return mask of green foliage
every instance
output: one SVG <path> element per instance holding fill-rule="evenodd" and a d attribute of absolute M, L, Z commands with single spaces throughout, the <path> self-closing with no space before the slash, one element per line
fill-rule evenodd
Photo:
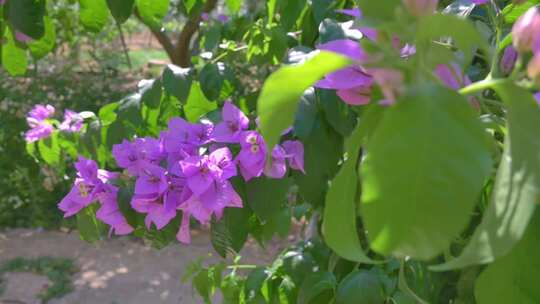
<path fill-rule="evenodd" d="M 109 12 L 106 0 L 79 0 L 80 8 L 80 17 L 81 23 L 85 26 L 87 30 L 94 32 L 100 32 L 108 21 L 109 16 Z"/>
<path fill-rule="evenodd" d="M 159 30 L 160 25 L 162 20 L 168 12 L 169 8 L 169 0 L 135 0 L 136 9 L 140 15 L 143 22 L 153 29 Z"/>

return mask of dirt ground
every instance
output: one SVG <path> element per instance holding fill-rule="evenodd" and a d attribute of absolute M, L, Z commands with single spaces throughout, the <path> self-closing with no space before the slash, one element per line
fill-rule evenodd
<path fill-rule="evenodd" d="M 190 284 L 182 284 L 179 279 L 184 275 L 187 265 L 199 257 L 208 257 L 209 261 L 217 259 L 211 246 L 208 232 L 195 232 L 190 246 L 174 244 L 162 250 L 155 250 L 138 241 L 125 238 L 106 240 L 94 245 L 89 244 L 80 240 L 77 232 L 68 233 L 56 231 L 41 231 L 19 229 L 0 232 L 0 264 L 15 257 L 34 258 L 45 256 L 71 258 L 75 260 L 80 270 L 74 278 L 75 291 L 60 299 L 54 299 L 48 303 L 53 304 L 139 304 L 168 303 L 174 304 L 201 303 L 200 299 L 196 296 Z M 34 296 L 47 284 L 47 278 L 27 273 L 10 273 L 4 277 L 7 281 L 6 290 L 0 297 L 0 304 L 30 304 L 39 303 Z M 250 241 L 241 254 L 243 263 L 262 264 L 272 260 L 285 245 L 286 241 L 278 241 L 264 250 Z"/>

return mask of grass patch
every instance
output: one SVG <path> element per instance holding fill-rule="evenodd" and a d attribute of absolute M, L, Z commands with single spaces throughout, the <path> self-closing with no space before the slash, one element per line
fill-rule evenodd
<path fill-rule="evenodd" d="M 2 278 L 5 273 L 10 272 L 29 272 L 45 276 L 51 281 L 51 285 L 37 296 L 45 303 L 54 298 L 59 298 L 73 291 L 72 276 L 79 271 L 73 260 L 63 258 L 42 257 L 34 259 L 16 258 L 8 261 L 1 265 L 0 266 L 0 294 L 4 293 L 5 283 Z"/>

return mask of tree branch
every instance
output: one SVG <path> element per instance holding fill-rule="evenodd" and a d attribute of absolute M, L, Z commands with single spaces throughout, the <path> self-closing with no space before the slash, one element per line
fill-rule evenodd
<path fill-rule="evenodd" d="M 188 67 L 191 65 L 191 61 L 190 46 L 193 35 L 199 30 L 201 20 L 201 16 L 197 15 L 189 19 L 183 28 L 179 36 L 176 44 L 176 48 L 174 58 L 171 58 L 175 63 L 181 67 Z M 207 0 L 201 12 L 210 13 L 216 6 L 218 0 Z"/>

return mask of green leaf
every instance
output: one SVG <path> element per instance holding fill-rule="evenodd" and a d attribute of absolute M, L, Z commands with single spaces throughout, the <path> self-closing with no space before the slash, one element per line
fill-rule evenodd
<path fill-rule="evenodd" d="M 113 16 L 117 23 L 121 24 L 125 22 L 131 15 L 133 11 L 135 0 L 107 0 L 107 4 L 112 16 Z"/>
<path fill-rule="evenodd" d="M 214 102 L 210 102 L 204 95 L 198 82 L 193 82 L 190 91 L 189 97 L 184 108 L 185 115 L 188 121 L 192 122 L 196 122 L 203 116 L 217 108 L 217 104 Z"/>
<path fill-rule="evenodd" d="M 395 16 L 396 8 L 401 5 L 401 0 L 387 0 L 383 1 L 363 0 L 358 0 L 359 7 L 362 11 L 365 18 L 369 20 L 370 22 L 381 21 L 395 20 Z"/>
<path fill-rule="evenodd" d="M 165 92 L 177 98 L 181 103 L 185 103 L 189 95 L 192 83 L 191 74 L 191 69 L 187 68 L 181 68 L 177 66 L 173 65 L 168 65 L 164 70 L 162 77 L 163 87 Z"/>
<path fill-rule="evenodd" d="M 522 237 L 540 199 L 540 139 L 536 132 L 540 127 L 540 108 L 531 93 L 508 82 L 497 86 L 494 89 L 508 105 L 507 117 L 508 121 L 508 131 L 505 144 L 505 150 L 501 160 L 492 196 L 493 200 L 486 210 L 483 220 L 476 230 L 469 244 L 458 258 L 449 261 L 444 264 L 430 267 L 434 270 L 445 270 L 492 262 L 497 258 L 505 255 Z"/>
<path fill-rule="evenodd" d="M 345 67 L 351 63 L 348 59 L 342 56 L 327 52 L 322 52 L 301 65 L 283 67 L 271 75 L 266 81 L 258 100 L 258 112 L 260 119 L 260 127 L 270 152 L 278 140 L 282 132 L 292 125 L 297 107 L 299 101 L 305 90 L 319 80 L 325 75 L 334 71 Z"/>
<path fill-rule="evenodd" d="M 195 276 L 193 280 L 193 284 L 199 294 L 203 299 L 205 303 L 211 303 L 210 297 L 212 288 L 209 276 L 209 274 L 208 270 L 204 269 L 203 269 Z"/>
<path fill-rule="evenodd" d="M 442 87 L 427 85 L 410 89 L 392 108 L 388 109 L 368 143 L 367 148 L 368 153 L 361 165 L 362 185 L 362 202 L 361 211 L 372 249 L 384 255 L 391 254 L 400 257 L 408 256 L 420 259 L 430 259 L 443 251 L 450 243 L 466 226 L 473 208 L 491 168 L 491 160 L 486 135 L 469 103 L 461 96 Z"/>
<path fill-rule="evenodd" d="M 257 303 L 252 301 L 256 299 L 262 297 L 261 290 L 266 280 L 270 278 L 271 273 L 266 269 L 262 267 L 258 267 L 252 271 L 251 271 L 246 280 L 244 288 L 245 288 L 244 292 L 248 301 L 247 303 Z"/>
<path fill-rule="evenodd" d="M 81 22 L 86 29 L 92 32 L 100 32 L 104 28 L 108 21 L 109 15 L 109 9 L 108 11 L 106 0 L 79 0 L 80 8 L 80 18 Z"/>
<path fill-rule="evenodd" d="M 335 90 L 317 90 L 317 94 L 324 111 L 325 117 L 331 126 L 339 133 L 343 136 L 349 136 L 355 127 L 357 118 L 353 110 L 337 96 Z"/>
<path fill-rule="evenodd" d="M 51 165 L 55 165 L 59 164 L 61 156 L 61 152 L 58 140 L 58 132 L 53 132 L 50 137 L 43 139 L 38 142 L 38 149 L 41 157 L 47 164 Z"/>
<path fill-rule="evenodd" d="M 511 3 L 506 6 L 502 11 L 502 15 L 504 16 L 504 21 L 509 24 L 512 24 L 522 15 L 530 8 L 539 4 L 540 2 L 540 1 L 536 0 L 529 0 L 521 4 L 517 4 Z"/>
<path fill-rule="evenodd" d="M 246 242 L 249 230 L 249 219 L 253 213 L 247 208 L 226 208 L 222 218 L 216 221 L 212 221 L 211 226 L 211 242 L 214 248 L 221 256 L 225 258 L 228 252 L 235 253 L 239 253 Z"/>
<path fill-rule="evenodd" d="M 278 214 L 285 204 L 288 192 L 291 185 L 291 179 L 288 178 L 276 179 L 262 177 L 260 178 L 254 179 L 247 183 L 246 184 L 246 192 L 248 203 L 255 213 L 261 220 L 265 221 L 269 220 L 277 214 Z"/>
<path fill-rule="evenodd" d="M 385 298 L 382 284 L 376 275 L 372 272 L 364 270 L 355 270 L 345 277 L 340 283 L 337 289 L 335 303 L 338 304 L 358 304 L 367 303 L 365 304 L 385 303 Z"/>
<path fill-rule="evenodd" d="M 414 299 L 413 303 L 422 304 L 428 304 L 428 303 L 418 296 L 409 286 L 407 282 L 407 279 L 405 274 L 406 264 L 405 262 L 402 262 L 399 273 L 399 279 L 398 286 L 399 288 L 403 293 L 406 296 L 405 300 L 410 299 Z"/>
<path fill-rule="evenodd" d="M 4 32 L 4 38 L 5 44 L 3 44 L 1 50 L 2 60 L 2 65 L 9 74 L 13 76 L 20 76 L 25 75 L 27 69 L 28 61 L 25 50 L 18 47 L 13 34 L 11 30 L 9 29 Z"/>
<path fill-rule="evenodd" d="M 34 40 L 28 43 L 29 50 L 34 59 L 38 60 L 44 57 L 54 48 L 56 41 L 56 33 L 55 26 L 51 18 L 45 15 L 44 20 L 45 30 L 45 34 L 38 40 Z"/>
<path fill-rule="evenodd" d="M 437 40 L 446 37 L 451 37 L 456 45 L 464 54 L 464 61 L 467 65 L 470 64 L 475 54 L 476 48 L 480 48 L 489 59 L 490 48 L 482 35 L 470 21 L 456 16 L 441 14 L 435 14 L 421 19 L 418 29 L 417 38 L 420 43 L 418 44 L 427 46 L 418 48 L 419 53 L 429 52 L 433 40 Z"/>
<path fill-rule="evenodd" d="M 209 63 L 204 66 L 199 75 L 199 82 L 203 93 L 207 99 L 212 100 L 216 100 L 220 95 L 221 90 L 223 86 L 224 79 L 217 64 Z"/>
<path fill-rule="evenodd" d="M 353 133 L 345 142 L 345 148 L 347 152 L 347 159 L 342 166 L 339 172 L 333 180 L 327 192 L 326 196 L 322 229 L 325 239 L 325 243 L 340 256 L 351 261 L 362 263 L 376 263 L 366 255 L 359 241 L 356 221 L 357 213 L 357 192 L 359 188 L 359 180 L 357 174 L 357 163 L 362 142 L 364 138 L 367 127 L 370 127 L 369 123 L 373 118 L 369 117 L 358 126 Z M 380 112 L 375 108 L 371 107 L 372 111 L 366 115 L 378 116 Z"/>
<path fill-rule="evenodd" d="M 234 14 L 238 13 L 242 5 L 242 0 L 226 0 L 225 2 L 230 12 Z"/>
<path fill-rule="evenodd" d="M 540 254 L 540 213 L 536 212 L 529 225 L 522 239 L 507 255 L 500 258 L 486 268 L 477 279 L 475 289 L 475 297 L 478 304 L 503 304 L 510 303 L 531 304 L 540 302 L 540 290 L 538 287 L 538 275 L 540 272 L 540 259 L 537 258 Z"/>
<path fill-rule="evenodd" d="M 44 17 L 46 13 L 46 0 L 17 0 L 15 1 L 10 1 L 6 4 L 8 8 L 7 13 L 7 19 L 14 29 L 27 35 L 36 40 L 41 38 L 45 33 Z"/>
<path fill-rule="evenodd" d="M 136 7 L 138 11 L 143 22 L 151 28 L 157 30 L 159 30 L 161 26 L 163 18 L 167 15 L 169 8 L 169 0 L 136 0 Z"/>
<path fill-rule="evenodd" d="M 314 122 L 308 138 L 303 139 L 304 147 L 304 165 L 306 174 L 298 171 L 293 171 L 293 176 L 299 188 L 299 192 L 305 201 L 314 206 L 320 206 L 324 201 L 326 190 L 328 186 L 328 180 L 333 178 L 338 169 L 337 165 L 342 156 L 343 150 L 343 144 L 342 137 L 329 126 L 319 113 Z"/>
<path fill-rule="evenodd" d="M 152 81 L 145 87 L 141 89 L 141 102 L 145 105 L 152 109 L 160 108 L 161 99 L 162 95 L 162 84 L 160 78 Z"/>
<path fill-rule="evenodd" d="M 336 279 L 334 275 L 330 272 L 317 272 L 309 274 L 304 281 L 301 286 L 298 294 L 298 304 L 303 304 L 328 303 L 333 298 L 334 290 L 337 285 Z"/>
<path fill-rule="evenodd" d="M 278 0 L 280 9 L 280 23 L 284 30 L 287 31 L 291 30 L 293 28 L 301 14 L 306 4 L 306 0 Z"/>
<path fill-rule="evenodd" d="M 77 221 L 77 228 L 79 232 L 81 239 L 87 242 L 93 243 L 101 239 L 101 237 L 106 230 L 106 225 L 99 221 L 96 217 L 96 213 L 100 205 L 93 203 L 86 207 L 82 210 L 76 215 Z"/>

